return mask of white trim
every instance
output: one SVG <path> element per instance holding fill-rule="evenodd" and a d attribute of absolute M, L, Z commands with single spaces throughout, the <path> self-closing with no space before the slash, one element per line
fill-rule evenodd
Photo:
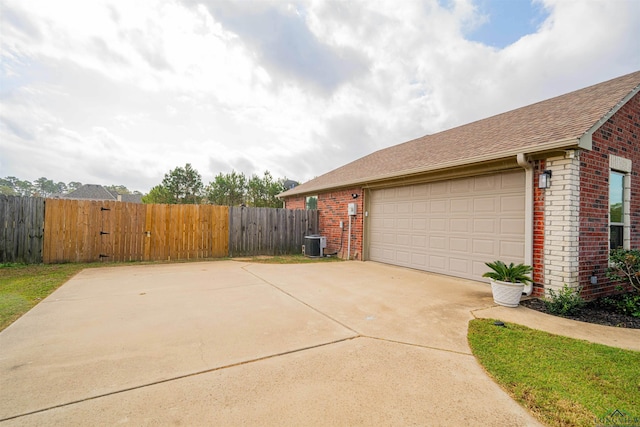
<path fill-rule="evenodd" d="M 606 122 L 617 112 L 634 96 L 640 91 L 640 85 L 638 85 L 632 90 L 606 114 L 599 120 L 578 139 L 579 143 L 579 147 L 588 150 L 592 150 L 592 135 L 600 126 Z"/>
<path fill-rule="evenodd" d="M 611 154 L 609 157 L 610 172 L 616 172 L 623 175 L 623 248 L 628 250 L 631 249 L 631 173 L 633 165 L 632 160 Z M 612 225 L 610 218 L 609 219 L 609 225 Z M 609 185 L 609 191 L 611 190 L 610 183 Z"/>
<path fill-rule="evenodd" d="M 620 172 L 629 173 L 632 171 L 632 160 L 628 159 L 614 155 L 609 155 L 609 165 L 610 169 Z"/>
<path fill-rule="evenodd" d="M 520 166 L 524 168 L 525 172 L 525 204 L 524 257 L 524 264 L 531 266 L 533 265 L 533 239 L 534 223 L 533 219 L 534 199 L 533 185 L 534 177 L 533 168 L 531 163 L 525 153 L 518 153 L 517 157 L 517 161 Z M 528 297 L 533 291 L 533 284 L 528 282 L 525 288 L 525 293 Z"/>
<path fill-rule="evenodd" d="M 630 171 L 625 174 L 624 180 L 623 201 L 623 217 L 624 221 L 623 234 L 623 248 L 627 250 L 631 250 L 631 181 L 632 179 Z"/>

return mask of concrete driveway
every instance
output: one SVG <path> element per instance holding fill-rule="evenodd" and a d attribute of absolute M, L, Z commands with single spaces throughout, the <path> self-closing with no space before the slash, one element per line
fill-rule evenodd
<path fill-rule="evenodd" d="M 472 356 L 465 337 L 472 310 L 493 306 L 489 285 L 368 262 L 355 262 L 282 265 L 249 264 L 236 261 L 211 262 L 90 269 L 83 271 L 0 334 L 0 425 L 301 425 L 470 425 L 509 426 L 540 425 L 486 375 Z"/>

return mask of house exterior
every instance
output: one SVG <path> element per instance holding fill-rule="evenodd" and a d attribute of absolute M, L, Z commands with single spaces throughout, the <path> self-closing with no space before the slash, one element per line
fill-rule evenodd
<path fill-rule="evenodd" d="M 546 289 L 558 289 L 564 285 L 581 286 L 583 297 L 594 298 L 614 292 L 614 285 L 605 277 L 610 249 L 615 247 L 640 248 L 640 186 L 637 179 L 640 166 L 640 75 L 640 71 L 508 112 L 380 150 L 282 193 L 286 209 L 317 208 L 320 212 L 320 233 L 328 238 L 325 253 L 337 252 L 343 258 L 376 261 L 481 281 L 486 261 L 523 262 L 533 266 L 534 295 L 543 295 Z M 348 215 L 349 203 L 355 203 L 355 215 Z"/>
<path fill-rule="evenodd" d="M 142 203 L 142 194 L 119 194 L 118 192 L 109 190 L 101 185 L 91 184 L 84 184 L 77 189 L 67 194 L 61 195 L 57 198 L 84 200 L 107 200 L 134 203 Z"/>
<path fill-rule="evenodd" d="M 299 183 L 295 181 L 291 180 L 285 180 L 283 183 L 285 190 L 293 189 L 295 187 L 299 185 Z"/>

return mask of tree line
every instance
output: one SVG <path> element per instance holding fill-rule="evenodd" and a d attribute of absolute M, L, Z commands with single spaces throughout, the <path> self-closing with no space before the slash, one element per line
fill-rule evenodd
<path fill-rule="evenodd" d="M 143 197 L 143 203 L 188 204 L 195 204 L 206 203 L 218 205 L 264 207 L 279 208 L 284 205 L 277 195 L 286 189 L 284 184 L 287 178 L 274 179 L 269 171 L 265 171 L 262 177 L 254 174 L 249 177 L 235 171 L 225 174 L 219 173 L 210 183 L 205 186 L 198 171 L 188 163 L 183 167 L 177 167 L 165 174 L 162 183 L 152 188 L 148 194 Z"/>
<path fill-rule="evenodd" d="M 0 194 L 16 196 L 49 197 L 58 194 L 67 194 L 79 188 L 83 185 L 81 182 L 74 181 L 67 183 L 54 181 L 45 177 L 41 177 L 31 182 L 26 180 L 22 180 L 12 176 L 8 176 L 4 178 L 0 178 Z M 119 194 L 141 194 L 137 191 L 131 191 L 122 185 L 103 186 L 108 190 L 117 192 Z"/>
<path fill-rule="evenodd" d="M 143 203 L 182 204 L 199 204 L 203 203 L 230 206 L 246 206 L 279 208 L 283 206 L 282 201 L 277 198 L 278 194 L 284 191 L 286 178 L 274 179 L 269 171 L 265 171 L 262 177 L 254 174 L 249 177 L 235 171 L 225 174 L 219 173 L 209 184 L 204 185 L 199 172 L 188 163 L 183 167 L 177 167 L 165 174 L 161 183 L 153 187 L 150 192 L 142 197 Z M 32 182 L 10 177 L 0 178 L 0 194 L 19 196 L 50 197 L 59 194 L 67 194 L 81 187 L 81 182 L 73 181 L 68 183 L 58 182 L 42 177 Z M 103 187 L 119 194 L 142 194 L 137 191 L 131 191 L 122 185 L 111 185 Z"/>

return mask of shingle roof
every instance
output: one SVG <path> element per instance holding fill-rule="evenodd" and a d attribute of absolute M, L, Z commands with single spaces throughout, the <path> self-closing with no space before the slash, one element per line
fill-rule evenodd
<path fill-rule="evenodd" d="M 142 203 L 142 194 L 123 194 L 119 196 L 121 196 L 121 200 L 122 202 L 135 203 Z"/>
<path fill-rule="evenodd" d="M 640 70 L 630 74 L 550 99 L 451 129 L 380 150 L 318 177 L 283 193 L 281 197 L 314 192 L 387 179 L 514 156 L 521 152 L 529 154 L 564 147 L 569 148 L 578 146 L 580 137 L 589 137 L 601 119 L 608 118 L 608 114 L 617 111 L 622 101 L 640 89 Z"/>
<path fill-rule="evenodd" d="M 77 189 L 65 195 L 64 198 L 73 199 L 82 199 L 105 200 L 117 200 L 117 197 L 112 194 L 109 190 L 100 185 L 92 184 L 85 184 Z"/>
<path fill-rule="evenodd" d="M 106 200 L 117 201 L 119 196 L 122 202 L 138 203 L 142 203 L 142 195 L 138 194 L 123 194 L 121 196 L 118 192 L 110 190 L 100 185 L 92 184 L 86 184 L 69 193 L 61 196 L 61 198 L 74 199 Z"/>

